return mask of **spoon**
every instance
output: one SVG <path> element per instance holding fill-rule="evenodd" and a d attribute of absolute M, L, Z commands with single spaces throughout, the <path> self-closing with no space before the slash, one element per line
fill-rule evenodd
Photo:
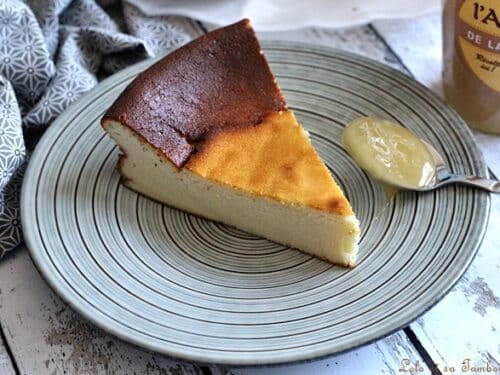
<path fill-rule="evenodd" d="M 500 193 L 500 182 L 496 180 L 491 180 L 473 176 L 456 175 L 451 172 L 440 154 L 434 147 L 418 137 L 409 130 L 394 122 L 368 117 L 361 117 L 348 124 L 344 130 L 342 141 L 345 149 L 361 168 L 372 177 L 388 185 L 407 190 L 424 191 L 430 191 L 452 183 L 457 183 L 477 187 L 492 192 Z"/>
<path fill-rule="evenodd" d="M 435 178 L 433 182 L 414 190 L 423 191 L 429 191 L 454 183 L 472 186 L 486 190 L 495 193 L 500 193 L 500 181 L 492 179 L 487 179 L 476 176 L 469 176 L 454 174 L 451 172 L 440 154 L 433 146 L 421 139 L 420 140 L 427 148 L 434 162 L 435 170 Z"/>

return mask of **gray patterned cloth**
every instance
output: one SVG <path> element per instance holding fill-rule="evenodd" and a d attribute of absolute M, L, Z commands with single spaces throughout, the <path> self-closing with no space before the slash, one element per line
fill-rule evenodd
<path fill-rule="evenodd" d="M 23 176 L 30 154 L 40 137 L 53 120 L 70 104 L 97 84 L 99 80 L 129 65 L 151 56 L 165 53 L 187 42 L 196 33 L 195 24 L 185 18 L 165 16 L 147 17 L 131 4 L 113 0 L 0 0 L 0 257 L 17 247 L 22 241 L 19 212 L 20 192 Z"/>

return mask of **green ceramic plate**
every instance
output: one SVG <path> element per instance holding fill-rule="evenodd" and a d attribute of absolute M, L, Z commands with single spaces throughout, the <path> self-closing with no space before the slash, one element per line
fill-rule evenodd
<path fill-rule="evenodd" d="M 311 359 L 344 351 L 377 339 L 407 325 L 443 297 L 469 265 L 483 237 L 489 210 L 489 196 L 483 192 L 460 186 L 452 186 L 426 194 L 404 192 L 388 203 L 382 187 L 364 174 L 342 149 L 340 142 L 343 126 L 358 116 L 372 115 L 400 122 L 433 145 L 444 155 L 454 172 L 486 176 L 486 168 L 478 148 L 464 122 L 432 93 L 406 76 L 383 65 L 349 53 L 306 45 L 270 42 L 264 44 L 264 50 L 292 109 L 310 134 L 315 147 L 347 194 L 361 222 L 362 230 L 358 266 L 352 270 L 337 267 L 285 247 L 219 224 L 198 218 L 144 198 L 122 186 L 115 168 L 119 150 L 98 125 L 102 114 L 131 80 L 152 62 L 145 62 L 121 72 L 106 80 L 61 115 L 41 140 L 30 162 L 22 191 L 22 222 L 27 243 L 34 261 L 46 280 L 69 304 L 92 322 L 119 337 L 146 348 L 192 361 L 243 365 L 273 364 Z"/>

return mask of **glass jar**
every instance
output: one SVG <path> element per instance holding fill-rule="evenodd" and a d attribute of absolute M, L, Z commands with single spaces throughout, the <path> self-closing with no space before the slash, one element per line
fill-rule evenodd
<path fill-rule="evenodd" d="M 444 57 L 443 80 L 445 98 L 467 122 L 473 128 L 487 132 L 500 134 L 500 0 L 446 0 L 444 4 L 443 17 L 443 51 Z"/>

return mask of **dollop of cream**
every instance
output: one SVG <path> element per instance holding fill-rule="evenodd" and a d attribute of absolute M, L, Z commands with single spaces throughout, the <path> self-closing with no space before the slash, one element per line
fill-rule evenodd
<path fill-rule="evenodd" d="M 361 117 L 348 124 L 343 133 L 343 146 L 350 155 L 365 172 L 374 178 L 383 182 L 383 183 L 408 189 L 418 189 L 434 183 L 436 176 L 435 166 L 432 156 L 423 142 L 411 132 L 397 123 L 368 117 Z"/>

